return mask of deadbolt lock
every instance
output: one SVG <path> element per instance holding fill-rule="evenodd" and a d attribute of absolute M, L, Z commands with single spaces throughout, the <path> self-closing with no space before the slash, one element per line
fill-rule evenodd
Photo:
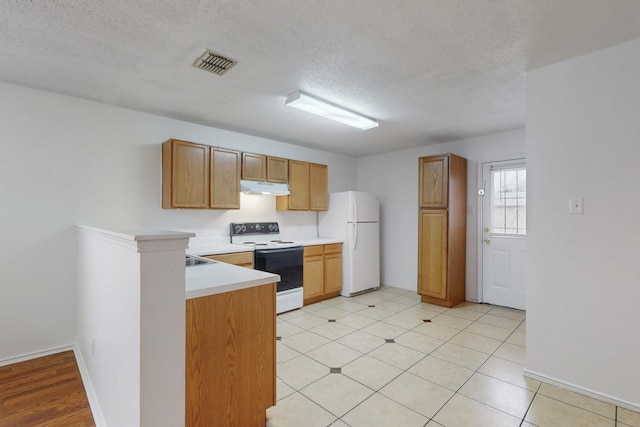
<path fill-rule="evenodd" d="M 485 239 L 482 241 L 486 244 L 490 244 L 490 239 Z"/>

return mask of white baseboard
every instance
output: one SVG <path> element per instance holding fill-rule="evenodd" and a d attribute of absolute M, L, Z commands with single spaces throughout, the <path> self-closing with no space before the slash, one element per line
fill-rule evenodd
<path fill-rule="evenodd" d="M 635 412 L 640 412 L 640 404 L 626 401 L 579 386 L 540 374 L 529 370 L 525 368 L 524 373 L 525 376 L 530 378 L 578 393 L 585 395 L 589 397 L 615 405 Z"/>
<path fill-rule="evenodd" d="M 79 348 L 76 344 L 71 344 L 65 346 L 53 348 L 37 352 L 9 358 L 0 361 L 0 367 L 16 363 L 24 362 L 30 360 L 67 351 L 73 351 L 74 353 L 83 384 L 94 420 L 96 427 L 107 427 L 100 406 L 81 352 Z"/>
<path fill-rule="evenodd" d="M 108 427 L 104 419 L 98 399 L 94 388 L 80 348 L 74 344 L 73 349 L 77 363 L 80 372 L 87 397 L 96 427 Z"/>
<path fill-rule="evenodd" d="M 0 367 L 16 363 L 18 363 L 54 354 L 60 353 L 66 351 L 74 351 L 74 344 L 69 344 L 69 345 L 53 348 L 48 349 L 32 353 L 22 355 L 0 360 Z"/>

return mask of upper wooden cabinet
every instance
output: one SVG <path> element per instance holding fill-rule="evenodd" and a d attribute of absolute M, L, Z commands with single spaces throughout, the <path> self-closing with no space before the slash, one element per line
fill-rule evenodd
<path fill-rule="evenodd" d="M 269 156 L 267 156 L 267 181 L 277 183 L 287 183 L 289 178 L 289 160 L 284 158 Z"/>
<path fill-rule="evenodd" d="M 162 208 L 222 209 L 240 209 L 240 152 L 172 139 L 163 143 L 162 150 Z"/>
<path fill-rule="evenodd" d="M 289 167 L 289 186 L 290 196 L 279 196 L 277 201 L 289 199 L 285 210 L 289 209 L 294 210 L 309 210 L 309 163 L 295 160 L 291 160 Z M 281 210 L 279 206 L 277 210 Z"/>
<path fill-rule="evenodd" d="M 240 209 L 240 172 L 241 166 L 240 153 L 236 151 L 212 147 L 210 147 L 211 158 L 210 177 L 210 207 L 216 209 Z"/>
<path fill-rule="evenodd" d="M 176 140 L 169 140 L 162 144 L 162 208 L 192 208 L 205 209 L 209 207 L 209 165 L 210 159 L 208 146 Z"/>
<path fill-rule="evenodd" d="M 419 207 L 426 208 L 442 208 L 447 207 L 448 201 L 449 156 L 430 156 L 420 158 L 419 167 Z"/>
<path fill-rule="evenodd" d="M 267 167 L 266 156 L 257 154 L 246 153 L 242 153 L 242 179 L 258 181 L 266 181 L 267 172 Z"/>
<path fill-rule="evenodd" d="M 288 170 L 289 160 L 284 158 L 248 153 L 242 153 L 242 179 L 257 181 L 264 181 L 278 183 L 288 183 Z"/>
<path fill-rule="evenodd" d="M 309 205 L 310 210 L 315 210 L 320 211 L 328 209 L 328 168 L 326 165 L 311 163 L 309 173 Z"/>
<path fill-rule="evenodd" d="M 424 302 L 450 307 L 457 305 L 465 300 L 466 288 L 466 202 L 467 162 L 464 158 L 451 154 L 419 158 L 419 189 L 418 274 L 418 292 Z"/>
<path fill-rule="evenodd" d="M 278 196 L 276 202 L 276 210 L 314 210 L 319 211 L 328 209 L 328 169 L 326 165 L 317 164 L 294 160 L 289 160 L 289 187 L 290 195 L 286 196 Z"/>

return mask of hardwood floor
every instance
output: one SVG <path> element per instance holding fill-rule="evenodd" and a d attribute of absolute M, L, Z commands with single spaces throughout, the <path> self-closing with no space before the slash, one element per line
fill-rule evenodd
<path fill-rule="evenodd" d="M 30 426 L 63 427 L 80 427 L 95 426 L 79 371 L 72 350 L 10 365 L 0 367 L 0 427 L 25 427 Z"/>

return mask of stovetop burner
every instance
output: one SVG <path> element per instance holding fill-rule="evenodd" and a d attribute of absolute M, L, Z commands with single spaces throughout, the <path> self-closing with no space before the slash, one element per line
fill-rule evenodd
<path fill-rule="evenodd" d="M 230 233 L 231 243 L 264 248 L 278 248 L 297 247 L 303 245 L 290 240 L 278 239 L 274 239 L 280 232 L 279 226 L 277 222 L 271 222 L 269 223 L 232 223 L 230 226 Z"/>

